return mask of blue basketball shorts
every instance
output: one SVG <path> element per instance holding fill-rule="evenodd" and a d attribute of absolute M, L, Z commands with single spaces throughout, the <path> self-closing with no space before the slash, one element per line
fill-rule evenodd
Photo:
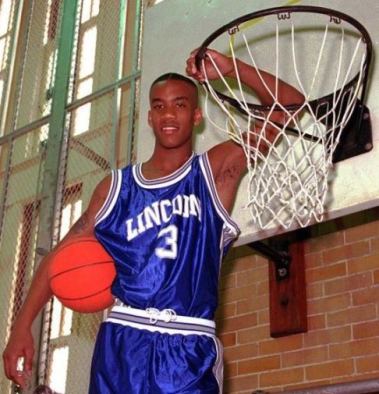
<path fill-rule="evenodd" d="M 174 311 L 167 309 L 161 311 L 151 308 L 144 310 L 135 309 L 122 305 L 118 305 L 113 307 L 106 320 L 101 324 L 93 354 L 89 394 L 214 394 L 222 393 L 223 368 L 222 347 L 215 335 L 215 323 L 209 320 L 176 315 Z"/>

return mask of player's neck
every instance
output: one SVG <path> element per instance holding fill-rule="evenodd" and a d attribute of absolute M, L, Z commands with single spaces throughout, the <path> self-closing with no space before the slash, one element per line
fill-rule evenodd
<path fill-rule="evenodd" d="M 191 146 L 190 148 L 186 149 L 173 149 L 167 150 L 155 149 L 153 154 L 149 160 L 142 164 L 142 173 L 146 179 L 154 179 L 163 177 L 171 174 L 184 165 L 189 159 L 193 153 Z"/>

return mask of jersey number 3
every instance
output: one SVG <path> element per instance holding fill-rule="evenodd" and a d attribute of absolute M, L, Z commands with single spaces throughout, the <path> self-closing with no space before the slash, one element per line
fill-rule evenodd
<path fill-rule="evenodd" d="M 155 253 L 159 258 L 175 259 L 177 256 L 178 246 L 177 248 L 178 234 L 178 228 L 174 225 L 170 225 L 160 230 L 158 234 L 158 238 L 164 238 L 165 243 L 164 247 L 158 247 L 155 249 Z"/>

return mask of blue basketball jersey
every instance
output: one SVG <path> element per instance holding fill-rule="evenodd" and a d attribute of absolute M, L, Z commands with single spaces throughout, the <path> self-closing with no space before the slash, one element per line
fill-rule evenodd
<path fill-rule="evenodd" d="M 240 230 L 222 206 L 217 194 L 208 159 L 207 153 L 198 156 L 194 155 L 180 168 L 168 176 L 153 180 L 145 179 L 141 171 L 141 164 L 132 165 L 120 170 L 113 171 L 111 185 L 106 201 L 96 216 L 95 235 L 115 261 L 117 274 L 112 287 L 112 293 L 125 304 L 141 309 L 156 308 L 160 310 L 168 308 L 172 309 L 179 315 L 209 319 L 213 319 L 217 304 L 218 284 L 221 260 Z"/>

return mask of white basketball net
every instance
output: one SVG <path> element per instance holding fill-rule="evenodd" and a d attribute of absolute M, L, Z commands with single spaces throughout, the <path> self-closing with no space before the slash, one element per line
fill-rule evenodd
<path fill-rule="evenodd" d="M 275 55 L 275 75 L 279 75 L 280 63 L 291 62 L 295 83 L 291 82 L 305 97 L 304 103 L 298 110 L 290 111 L 277 100 L 277 79 L 275 92 L 270 92 L 273 102 L 270 110 L 260 111 L 250 109 L 247 104 L 248 100 L 236 66 L 236 57 L 233 44 L 230 39 L 230 51 L 236 71 L 238 88 L 232 86 L 222 75 L 212 57 L 208 56 L 218 72 L 226 94 L 236 100 L 246 113 L 245 117 L 217 95 L 211 81 L 206 78 L 206 93 L 205 114 L 214 127 L 227 135 L 242 146 L 246 155 L 248 171 L 248 202 L 254 222 L 261 229 L 279 225 L 286 229 L 295 226 L 305 227 L 313 222 L 319 222 L 323 219 L 333 153 L 338 143 L 342 131 L 353 111 L 361 88 L 366 54 L 362 38 L 357 38 L 353 49 L 349 44 L 352 55 L 346 66 L 345 33 L 341 27 L 339 43 L 334 48 L 335 59 L 331 62 L 330 55 L 324 55 L 324 49 L 328 40 L 328 24 L 319 43 L 317 61 L 307 66 L 313 68 L 306 88 L 299 65 L 298 58 L 304 57 L 303 48 L 297 51 L 294 26 L 292 23 L 291 38 L 291 47 L 287 50 L 285 59 L 281 59 L 282 54 L 279 50 L 279 32 L 277 24 L 275 44 L 276 48 L 272 50 L 271 59 Z M 335 82 L 329 91 L 334 92 L 331 100 L 317 106 L 309 104 L 317 93 L 314 88 L 322 78 L 321 74 L 329 66 Z M 213 117 L 208 103 L 210 94 L 227 117 L 225 124 L 219 124 Z M 263 84 L 266 84 L 260 72 L 253 52 L 244 33 L 240 31 L 249 59 L 244 61 L 255 68 Z M 278 125 L 269 120 L 271 112 L 280 108 L 285 114 L 285 124 Z M 340 90 L 357 74 L 357 80 L 348 89 Z M 275 128 L 277 135 L 271 143 L 267 134 Z M 264 154 L 260 151 L 265 144 L 268 149 Z M 246 130 L 254 138 L 246 138 Z M 297 129 L 295 134 L 287 128 Z M 330 63 L 321 67 L 323 62 Z M 206 75 L 205 67 L 202 72 Z"/>

